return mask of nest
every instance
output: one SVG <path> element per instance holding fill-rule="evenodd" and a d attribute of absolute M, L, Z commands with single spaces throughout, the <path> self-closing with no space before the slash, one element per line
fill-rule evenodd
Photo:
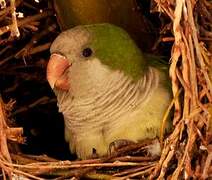
<path fill-rule="evenodd" d="M 172 84 L 173 99 L 163 119 L 163 125 L 161 128 L 160 143 L 163 148 L 161 157 L 154 157 L 149 154 L 147 150 L 155 140 L 150 140 L 137 144 L 129 145 L 118 150 L 105 157 L 94 159 L 80 161 L 76 160 L 60 160 L 44 155 L 31 155 L 22 152 L 17 144 L 24 144 L 26 140 L 23 136 L 23 127 L 17 127 L 18 123 L 14 121 L 16 116 L 20 116 L 25 112 L 29 111 L 39 105 L 44 105 L 49 110 L 49 104 L 56 104 L 56 100 L 47 89 L 48 87 L 45 77 L 45 70 L 49 54 L 48 50 L 52 41 L 59 32 L 51 3 L 42 0 L 39 4 L 34 1 L 11 0 L 7 2 L 0 0 L 1 9 L 0 12 L 0 20 L 1 24 L 0 31 L 0 66 L 1 82 L 5 87 L 1 88 L 2 94 L 0 101 L 0 165 L 3 179 L 64 179 L 69 178 L 76 179 L 84 177 L 90 179 L 124 179 L 137 178 L 162 179 L 166 178 L 175 179 L 206 179 L 212 177 L 212 116 L 212 83 L 211 79 L 212 73 L 212 36 L 211 32 L 212 26 L 212 4 L 211 0 L 200 0 L 196 1 L 190 0 L 183 1 L 179 0 L 158 0 L 152 1 L 152 11 L 156 11 L 161 13 L 170 20 L 160 26 L 161 32 L 156 44 L 163 43 L 167 43 L 171 44 L 171 55 L 169 72 Z M 20 91 L 24 91 L 23 87 L 19 87 L 23 80 L 36 84 L 35 87 L 39 83 L 45 90 L 44 96 L 27 98 L 27 93 L 20 97 Z M 169 112 L 174 108 L 173 125 L 173 131 L 166 137 L 164 137 L 164 128 Z M 27 104 L 15 103 L 18 98 L 26 99 Z M 10 77 L 6 81 L 4 77 Z M 23 10 L 23 13 L 18 11 Z"/>

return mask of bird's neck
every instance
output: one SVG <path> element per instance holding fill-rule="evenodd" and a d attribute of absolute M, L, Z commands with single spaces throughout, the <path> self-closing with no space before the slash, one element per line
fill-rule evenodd
<path fill-rule="evenodd" d="M 102 123 L 104 124 L 110 122 L 116 123 L 120 117 L 126 114 L 135 110 L 140 105 L 146 102 L 152 93 L 154 92 L 158 85 L 159 79 L 159 75 L 157 70 L 153 68 L 149 68 L 145 75 L 136 82 L 122 73 L 116 72 L 110 76 L 107 80 L 103 80 L 100 85 L 97 86 L 87 93 L 82 97 L 74 97 L 71 92 L 67 93 L 61 93 L 58 97 L 58 101 L 59 109 L 63 114 L 66 120 L 67 118 L 69 122 L 65 122 L 67 127 L 68 126 L 80 129 L 80 127 L 87 126 L 96 129 L 94 128 L 100 127 Z"/>

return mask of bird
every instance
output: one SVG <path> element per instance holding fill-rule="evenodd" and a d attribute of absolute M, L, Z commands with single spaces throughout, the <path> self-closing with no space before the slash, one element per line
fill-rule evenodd
<path fill-rule="evenodd" d="M 172 99 L 169 76 L 168 75 L 168 66 L 152 56 L 143 53 L 125 30 L 115 25 L 107 23 L 97 23 L 99 24 L 79 25 L 63 32 L 58 35 L 51 45 L 50 50 L 51 55 L 47 67 L 47 79 L 57 98 L 57 103 L 59 110 L 64 115 L 64 133 L 65 139 L 69 145 L 70 153 L 76 153 L 79 159 L 85 159 L 92 158 L 95 153 L 100 157 L 106 155 L 111 144 L 115 142 L 119 145 L 125 142 L 139 142 L 145 139 L 152 139 L 159 136 L 162 119 Z"/>

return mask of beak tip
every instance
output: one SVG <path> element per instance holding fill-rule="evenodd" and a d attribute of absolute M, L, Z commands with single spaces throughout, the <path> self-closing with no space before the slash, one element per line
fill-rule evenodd
<path fill-rule="evenodd" d="M 53 89 L 55 85 L 55 81 L 51 79 L 52 78 L 47 75 L 47 77 L 46 78 L 51 88 L 52 89 Z"/>
<path fill-rule="evenodd" d="M 54 84 L 50 84 L 51 89 L 54 89 Z"/>

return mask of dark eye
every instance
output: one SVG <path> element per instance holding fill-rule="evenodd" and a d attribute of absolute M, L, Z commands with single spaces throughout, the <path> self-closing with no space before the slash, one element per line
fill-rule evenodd
<path fill-rule="evenodd" d="M 93 53 L 91 49 L 90 48 L 86 48 L 84 49 L 83 50 L 82 55 L 85 57 L 90 57 L 92 54 Z"/>

